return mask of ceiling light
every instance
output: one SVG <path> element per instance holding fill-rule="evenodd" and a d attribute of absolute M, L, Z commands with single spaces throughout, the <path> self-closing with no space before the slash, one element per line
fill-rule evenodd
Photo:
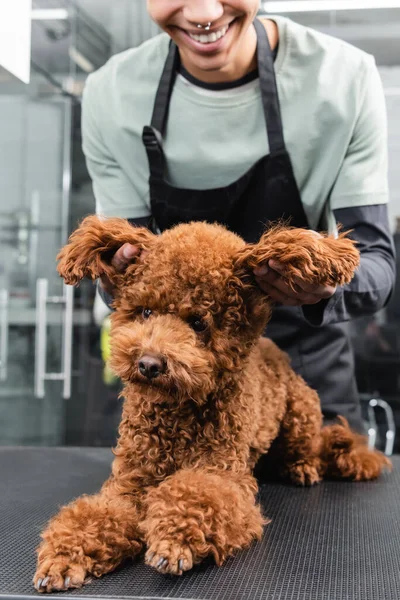
<path fill-rule="evenodd" d="M 400 8 L 400 0 L 311 0 L 284 0 L 280 1 L 267 1 L 263 2 L 263 9 L 269 13 L 288 13 L 311 12 L 342 11 L 351 10 L 385 9 L 396 8 Z"/>
<path fill-rule="evenodd" d="M 65 20 L 69 18 L 69 14 L 67 9 L 32 9 L 31 14 L 31 20 Z"/>

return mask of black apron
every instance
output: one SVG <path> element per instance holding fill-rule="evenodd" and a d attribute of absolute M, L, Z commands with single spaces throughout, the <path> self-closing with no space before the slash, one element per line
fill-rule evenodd
<path fill-rule="evenodd" d="M 309 227 L 284 141 L 279 102 L 272 54 L 266 30 L 259 20 L 254 20 L 257 37 L 257 52 L 260 86 L 269 143 L 270 154 L 262 158 L 239 179 L 226 187 L 204 190 L 183 189 L 175 187 L 166 181 L 167 165 L 162 146 L 162 142 L 166 129 L 170 99 L 179 65 L 179 52 L 175 43 L 171 44 L 157 92 L 150 126 L 145 126 L 143 130 L 143 141 L 148 157 L 150 172 L 149 184 L 153 229 L 161 231 L 183 222 L 200 221 L 219 222 L 249 242 L 257 242 L 265 229 L 266 223 L 287 218 L 291 225 L 301 228 Z M 357 390 L 354 375 L 353 361 L 346 324 L 338 324 L 315 328 L 304 319 L 301 307 L 288 307 L 280 306 L 275 308 L 266 333 L 276 344 L 291 356 L 293 368 L 319 393 L 323 412 L 326 420 L 333 420 L 337 414 L 345 415 L 356 429 L 363 431 Z"/>

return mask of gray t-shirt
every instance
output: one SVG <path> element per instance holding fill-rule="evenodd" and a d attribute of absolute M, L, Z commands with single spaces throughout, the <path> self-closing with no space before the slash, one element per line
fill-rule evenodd
<path fill-rule="evenodd" d="M 388 203 L 386 107 L 381 83 L 373 57 L 339 40 L 295 23 L 284 17 L 271 17 L 279 28 L 279 48 L 275 62 L 275 67 L 286 145 L 292 161 L 295 176 L 310 226 L 315 228 L 324 214 L 326 228 L 334 229 L 333 209 Z M 88 78 L 83 97 L 83 147 L 93 182 L 97 214 L 130 218 L 146 217 L 150 214 L 148 160 L 141 138 L 143 126 L 149 125 L 157 88 L 168 51 L 169 36 L 161 34 L 139 46 L 112 57 L 107 64 Z M 214 92 L 197 86 L 178 74 L 172 95 L 164 147 L 168 168 L 167 177 L 172 184 L 181 188 L 204 189 L 226 186 L 239 178 L 269 150 L 258 79 L 237 88 Z"/>

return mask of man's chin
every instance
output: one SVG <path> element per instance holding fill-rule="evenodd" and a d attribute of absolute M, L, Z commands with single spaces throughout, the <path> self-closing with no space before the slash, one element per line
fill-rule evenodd
<path fill-rule="evenodd" d="M 190 51 L 190 62 L 193 67 L 198 71 L 211 72 L 222 72 L 229 67 L 230 61 L 229 55 L 230 53 L 228 48 L 226 50 L 219 52 L 212 53 L 208 55 L 200 55 L 193 51 Z"/>

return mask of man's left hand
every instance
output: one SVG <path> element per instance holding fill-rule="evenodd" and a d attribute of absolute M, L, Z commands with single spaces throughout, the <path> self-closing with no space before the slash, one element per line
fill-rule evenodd
<path fill-rule="evenodd" d="M 286 306 L 292 306 L 311 305 L 319 302 L 324 299 L 329 299 L 336 292 L 336 287 L 331 286 L 315 285 L 305 283 L 299 279 L 295 283 L 294 289 L 290 287 L 284 277 L 284 266 L 280 263 L 271 259 L 267 265 L 263 265 L 254 269 L 257 283 L 262 290 L 274 301 Z"/>

